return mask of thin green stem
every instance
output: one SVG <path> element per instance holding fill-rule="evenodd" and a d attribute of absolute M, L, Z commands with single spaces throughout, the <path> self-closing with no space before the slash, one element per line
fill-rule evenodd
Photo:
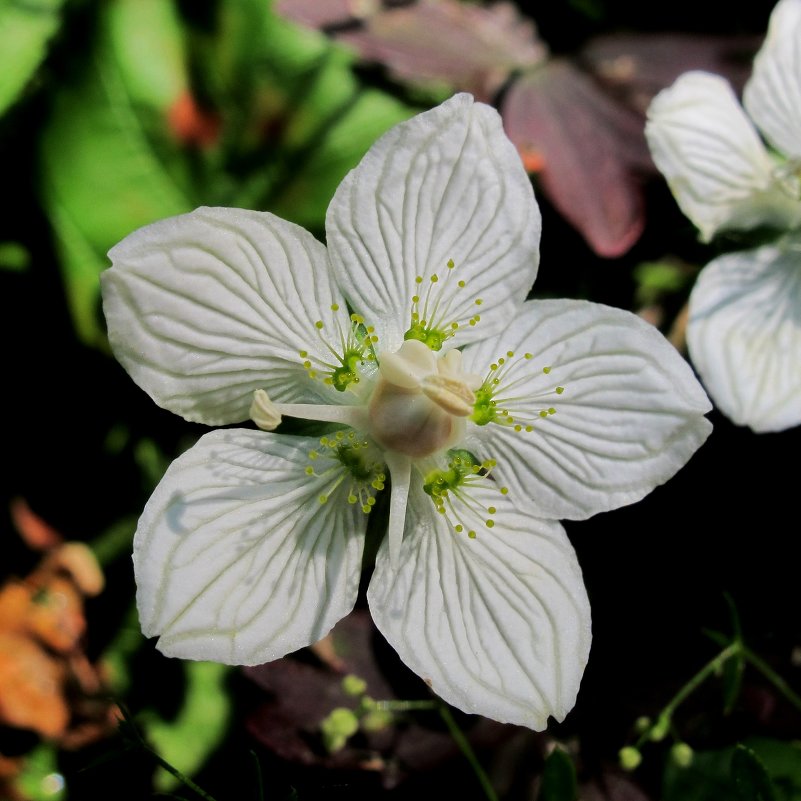
<path fill-rule="evenodd" d="M 376 702 L 377 710 L 397 713 L 412 711 L 437 711 L 447 727 L 451 736 L 462 753 L 468 761 L 480 784 L 488 801 L 498 801 L 498 797 L 467 739 L 454 719 L 448 706 L 442 702 L 433 700 L 417 700 L 403 701 L 386 700 Z"/>
<path fill-rule="evenodd" d="M 377 710 L 400 713 L 411 711 L 432 711 L 437 710 L 439 705 L 435 701 L 425 700 L 414 700 L 410 701 L 396 700 L 385 700 L 376 702 Z"/>
<path fill-rule="evenodd" d="M 448 728 L 453 739 L 468 761 L 480 784 L 488 801 L 498 801 L 498 797 L 493 788 L 486 773 L 480 764 L 468 740 L 453 718 L 449 708 L 444 703 L 437 706 L 439 713 Z"/>
<path fill-rule="evenodd" d="M 164 769 L 174 776 L 180 782 L 193 791 L 205 801 L 216 801 L 216 799 L 205 791 L 184 774 L 164 759 L 149 746 L 145 746 L 146 750 L 152 755 L 157 763 Z"/>
<path fill-rule="evenodd" d="M 677 707 L 691 694 L 711 675 L 719 671 L 727 660 L 738 653 L 742 647 L 740 643 L 736 641 L 728 646 L 696 673 L 676 694 L 663 709 L 663 714 L 671 716 Z"/>
<path fill-rule="evenodd" d="M 727 660 L 743 650 L 743 646 L 739 641 L 735 641 L 725 648 L 704 666 L 681 687 L 660 712 L 656 723 L 648 728 L 639 738 L 635 747 L 639 749 L 647 740 L 651 739 L 651 735 L 655 728 L 665 721 L 669 721 L 677 708 L 710 676 L 720 670 Z"/>
<path fill-rule="evenodd" d="M 265 801 L 262 770 L 258 756 L 252 749 L 250 753 L 254 761 L 257 784 L 257 801 Z"/>

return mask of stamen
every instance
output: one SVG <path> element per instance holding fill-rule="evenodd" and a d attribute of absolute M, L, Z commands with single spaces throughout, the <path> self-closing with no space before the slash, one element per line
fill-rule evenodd
<path fill-rule="evenodd" d="M 557 413 L 556 408 L 551 404 L 538 408 L 534 405 L 537 400 L 551 400 L 554 395 L 559 396 L 565 392 L 565 387 L 558 386 L 538 394 L 532 394 L 528 385 L 531 375 L 528 371 L 520 372 L 522 366 L 533 358 L 532 354 L 526 352 L 522 358 L 515 358 L 514 351 L 507 351 L 506 356 L 499 357 L 496 362 L 492 363 L 481 385 L 475 392 L 476 399 L 471 417 L 472 421 L 478 425 L 485 425 L 492 422 L 511 427 L 517 432 L 531 433 L 534 429 L 534 423 Z M 551 374 L 552 366 L 542 367 L 542 374 L 547 375 Z"/>
<path fill-rule="evenodd" d="M 416 290 L 411 299 L 412 303 L 409 328 L 404 335 L 404 340 L 418 340 L 424 343 L 433 351 L 439 351 L 443 346 L 444 342 L 451 338 L 465 322 L 474 327 L 480 320 L 480 316 L 476 313 L 466 320 L 458 320 L 454 311 L 455 305 L 463 305 L 464 301 L 455 302 L 460 291 L 466 287 L 466 283 L 463 279 L 456 282 L 457 291 L 449 290 L 451 275 L 455 270 L 453 259 L 449 259 L 443 280 L 436 272 L 430 276 L 428 285 L 423 298 L 419 292 L 424 280 L 419 274 L 415 279 Z M 483 302 L 480 297 L 473 300 L 474 306 L 480 306 Z"/>
<path fill-rule="evenodd" d="M 340 321 L 340 316 L 335 316 L 335 325 L 334 344 L 327 337 L 325 324 L 321 319 L 315 322 L 315 332 L 326 350 L 332 355 L 334 361 L 327 361 L 318 357 L 312 357 L 306 349 L 298 352 L 308 376 L 313 379 L 321 380 L 327 385 L 342 392 L 359 384 L 363 370 L 368 363 L 376 361 L 375 346 L 378 340 L 374 327 L 365 325 L 363 316 L 351 313 L 345 326 Z M 338 303 L 331 303 L 330 310 L 336 313 L 342 311 Z"/>
<path fill-rule="evenodd" d="M 491 530 L 495 525 L 494 516 L 497 510 L 495 506 L 484 507 L 472 494 L 477 486 L 488 480 L 497 463 L 493 458 L 480 463 L 466 450 L 451 450 L 447 470 L 433 469 L 426 474 L 424 481 L 424 490 L 431 498 L 438 512 L 447 516 L 456 534 L 466 531 L 469 538 L 473 539 L 477 537 L 476 527 L 482 526 Z M 504 487 L 499 490 L 504 495 L 508 494 L 508 489 Z M 466 525 L 469 520 L 474 526 Z M 490 482 L 489 486 L 495 486 L 494 482 Z"/>
<path fill-rule="evenodd" d="M 368 440 L 359 436 L 353 431 L 337 431 L 334 435 L 321 437 L 319 441 L 322 451 L 313 450 L 307 455 L 313 464 L 305 468 L 306 475 L 329 479 L 324 491 L 319 497 L 320 504 L 325 503 L 342 487 L 346 489 L 346 501 L 352 505 L 358 504 L 365 514 L 369 514 L 376 502 L 375 494 L 384 489 L 386 477 L 385 466 L 375 446 Z M 324 457 L 325 461 L 320 462 L 320 457 Z"/>

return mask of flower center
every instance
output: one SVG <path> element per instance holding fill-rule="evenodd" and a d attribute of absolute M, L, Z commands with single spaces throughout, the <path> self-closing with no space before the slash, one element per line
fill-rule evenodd
<path fill-rule="evenodd" d="M 473 413 L 475 400 L 474 390 L 482 383 L 479 377 L 463 373 L 461 367 L 461 353 L 453 349 L 439 358 L 422 340 L 408 339 L 397 352 L 382 352 L 379 358 L 379 379 L 371 397 L 368 410 L 370 434 L 383 447 L 418 459 L 449 448 L 458 442 L 463 436 L 466 418 Z"/>

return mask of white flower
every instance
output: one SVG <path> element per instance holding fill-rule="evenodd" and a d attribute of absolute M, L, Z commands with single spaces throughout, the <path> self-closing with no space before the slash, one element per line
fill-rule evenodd
<path fill-rule="evenodd" d="M 774 8 L 766 41 L 755 59 L 753 72 L 744 92 L 745 111 L 739 104 L 729 84 L 718 76 L 700 72 L 688 72 L 654 99 L 648 113 L 646 133 L 656 165 L 665 176 L 682 210 L 695 224 L 706 242 L 719 231 L 769 226 L 788 233 L 773 244 L 716 258 L 703 270 L 691 295 L 688 334 L 689 353 L 714 401 L 729 418 L 758 432 L 782 430 L 801 423 L 801 176 L 801 0 L 783 0 Z"/>
<path fill-rule="evenodd" d="M 230 424 L 250 418 L 270 430 L 286 415 L 334 424 L 323 438 L 233 428 L 209 433 L 171 466 L 142 514 L 133 548 L 142 629 L 169 655 L 239 664 L 258 664 L 317 641 L 354 606 L 369 514 L 390 478 L 389 530 L 378 552 L 367 598 L 377 625 L 405 662 L 443 698 L 463 710 L 541 729 L 550 714 L 561 720 L 574 703 L 590 644 L 589 606 L 576 557 L 557 517 L 582 518 L 641 498 L 676 472 L 708 436 L 708 401 L 686 363 L 655 330 L 630 313 L 581 301 L 523 302 L 537 272 L 540 218 L 529 181 L 495 111 L 462 95 L 387 132 L 343 182 L 327 211 L 327 249 L 305 231 L 270 214 L 230 209 L 202 209 L 137 230 L 109 253 L 115 265 L 103 277 L 104 305 L 113 351 L 132 376 L 161 406 L 206 424 Z"/>

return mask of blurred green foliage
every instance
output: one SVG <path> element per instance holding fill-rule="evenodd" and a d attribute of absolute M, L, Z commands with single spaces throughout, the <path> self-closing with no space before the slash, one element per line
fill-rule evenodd
<path fill-rule="evenodd" d="M 98 275 L 109 265 L 105 252 L 128 233 L 155 220 L 189 211 L 199 205 L 223 205 L 268 210 L 322 233 L 326 208 L 339 182 L 383 132 L 412 113 L 412 109 L 383 92 L 364 86 L 353 72 L 353 57 L 318 33 L 302 30 L 275 16 L 269 3 L 237 0 L 191 5 L 165 0 L 114 0 L 83 5 L 82 14 L 92 19 L 88 48 L 70 50 L 70 29 L 63 31 L 58 45 L 70 54 L 65 68 L 48 75 L 51 106 L 39 140 L 41 201 L 55 236 L 68 303 L 76 331 L 85 344 L 106 346 L 99 306 Z M 45 54 L 48 40 L 58 30 L 60 2 L 18 4 L 7 2 L 0 8 L 0 114 L 20 95 Z M 6 40 L 25 50 L 24 58 L 5 47 Z"/>
<path fill-rule="evenodd" d="M 0 86 L 0 115 L 18 99 L 45 57 L 49 41 L 58 30 L 61 23 L 61 10 L 66 0 L 37 0 L 30 2 L 21 2 L 17 0 L 0 0 Z"/>
<path fill-rule="evenodd" d="M 706 752 L 695 752 L 691 765 L 683 767 L 672 761 L 665 767 L 663 801 L 787 801 L 801 801 L 801 743 L 762 738 L 747 739 L 744 744 Z"/>

